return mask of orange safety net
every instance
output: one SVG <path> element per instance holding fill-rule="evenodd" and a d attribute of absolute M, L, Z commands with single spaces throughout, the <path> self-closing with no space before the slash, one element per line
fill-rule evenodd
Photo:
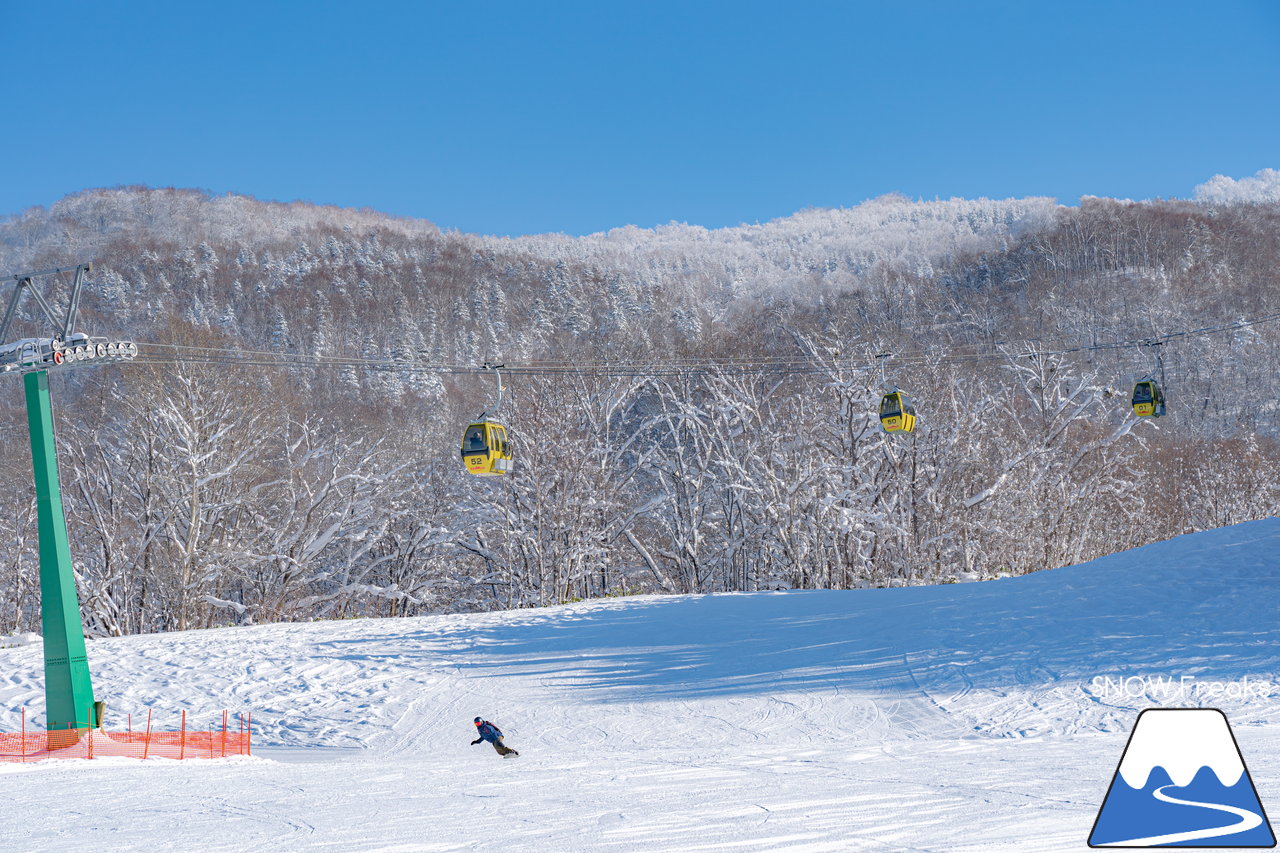
<path fill-rule="evenodd" d="M 149 724 L 143 730 L 111 731 L 85 728 L 47 731 L 24 728 L 21 733 L 0 733 L 0 762 L 30 762 L 51 759 L 89 759 L 107 757 L 190 759 L 207 759 L 250 754 L 250 718 L 246 715 L 233 722 L 225 712 L 218 724 L 208 729 L 194 730 L 186 728 L 185 711 L 180 731 L 152 731 Z"/>

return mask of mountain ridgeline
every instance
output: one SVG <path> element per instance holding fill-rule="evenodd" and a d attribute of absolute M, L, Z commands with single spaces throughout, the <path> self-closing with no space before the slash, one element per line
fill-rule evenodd
<path fill-rule="evenodd" d="M 83 604 L 92 631 L 115 634 L 270 621 L 518 607 L 615 594 L 883 586 L 976 579 L 1066 565 L 1179 534 L 1274 515 L 1280 496 L 1280 320 L 1169 338 L 1162 353 L 1169 417 L 1138 421 L 1127 406 L 1132 383 L 1154 367 L 1150 348 L 1093 346 L 1200 330 L 1280 313 L 1280 203 L 1221 194 L 1199 202 L 1086 199 L 1074 209 L 1043 199 L 915 202 L 891 195 L 844 210 L 807 210 L 769 223 L 714 230 L 679 224 L 590 235 L 499 238 L 462 234 L 376 213 L 169 189 L 90 190 L 0 221 L 0 270 L 7 274 L 90 260 L 96 265 L 80 307 L 83 331 L 137 341 L 150 362 L 62 373 L 53 381 L 64 494 Z M 9 376 L 0 466 L 0 634 L 38 626 L 36 527 L 20 382 Z M 506 379 L 515 474 L 487 480 L 468 477 L 457 458 L 462 427 L 495 396 L 490 377 L 430 369 L 490 362 L 556 367 Z M 914 396 L 921 425 L 910 437 L 879 431 L 880 360 L 887 379 Z M 381 367 L 272 365 L 272 354 L 390 360 Z M 207 363 L 191 355 L 229 350 L 265 353 L 249 362 Z M 39 334 L 35 304 L 27 302 L 14 335 Z M 783 360 L 806 370 L 742 369 Z"/>

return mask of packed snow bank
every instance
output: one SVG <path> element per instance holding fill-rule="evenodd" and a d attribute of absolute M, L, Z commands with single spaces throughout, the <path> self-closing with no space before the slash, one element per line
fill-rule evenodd
<path fill-rule="evenodd" d="M 505 613 L 255 627 L 93 641 L 88 650 L 96 691 L 116 714 L 152 707 L 177 719 L 177 709 L 253 709 L 258 752 L 276 760 L 257 764 L 87 768 L 78 763 L 0 774 L 5 796 L 53 818 L 19 837 L 0 827 L 0 848 L 59 849 L 70 838 L 105 850 L 142 846 L 290 849 L 767 849 L 842 850 L 1081 849 L 1138 710 L 1155 706 L 1214 706 L 1226 711 L 1249 759 L 1251 742 L 1280 746 L 1275 720 L 1280 677 L 1280 520 L 1268 520 L 1185 537 L 1074 567 L 988 583 L 844 592 L 798 592 L 619 599 Z M 40 646 L 0 649 L 0 728 L 15 730 L 21 705 L 42 706 Z M 76 807 L 87 773 L 110 773 L 117 811 L 92 817 Z M 522 757 L 502 761 L 488 746 L 468 747 L 476 714 L 498 722 Z M 1250 768 L 1267 803 L 1269 756 L 1280 752 L 1264 747 Z"/>
<path fill-rule="evenodd" d="M 20 632 L 12 635 L 0 635 L 0 648 L 7 648 L 38 643 L 42 643 L 42 637 L 38 634 L 30 632 Z"/>

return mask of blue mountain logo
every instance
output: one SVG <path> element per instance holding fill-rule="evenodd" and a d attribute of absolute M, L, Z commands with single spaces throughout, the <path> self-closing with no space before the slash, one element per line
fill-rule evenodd
<path fill-rule="evenodd" d="M 1140 713 L 1096 820 L 1088 842 L 1090 847 L 1173 847 L 1272 848 L 1277 843 L 1225 715 L 1217 709 L 1149 709 Z"/>

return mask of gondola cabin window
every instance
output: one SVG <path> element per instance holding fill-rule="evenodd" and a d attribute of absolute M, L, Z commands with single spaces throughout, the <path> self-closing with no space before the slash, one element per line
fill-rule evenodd
<path fill-rule="evenodd" d="M 465 434 L 463 450 L 463 455 L 474 454 L 487 454 L 489 450 L 485 437 L 485 429 L 483 424 L 474 424 L 469 426 Z"/>

